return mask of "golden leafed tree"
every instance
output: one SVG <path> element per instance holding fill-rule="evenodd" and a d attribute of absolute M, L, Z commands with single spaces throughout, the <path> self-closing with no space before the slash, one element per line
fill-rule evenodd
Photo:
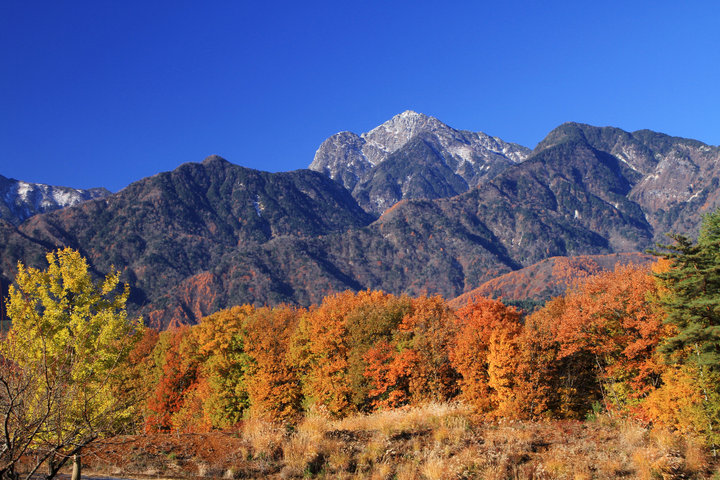
<path fill-rule="evenodd" d="M 112 272 L 97 284 L 93 281 L 86 260 L 76 251 L 68 248 L 47 254 L 48 268 L 44 270 L 19 265 L 15 283 L 10 288 L 6 311 L 12 323 L 11 329 L 0 345 L 0 413 L 3 425 L 2 450 L 0 454 L 0 475 L 6 478 L 13 477 L 19 456 L 32 454 L 33 462 L 29 474 L 35 474 L 43 463 L 48 462 L 48 476 L 53 477 L 71 456 L 79 453 L 89 444 L 104 434 L 117 433 L 132 412 L 132 404 L 117 394 L 128 355 L 142 332 L 141 320 L 128 320 L 125 307 L 129 289 L 120 285 L 118 272 Z"/>

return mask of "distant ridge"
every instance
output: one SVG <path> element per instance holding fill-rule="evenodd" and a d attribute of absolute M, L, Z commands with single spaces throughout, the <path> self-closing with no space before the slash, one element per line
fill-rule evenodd
<path fill-rule="evenodd" d="M 646 265 L 653 262 L 657 259 L 650 255 L 639 253 L 617 253 L 604 255 L 587 255 L 572 257 L 552 257 L 527 267 L 507 273 L 484 283 L 477 288 L 463 294 L 453 299 L 448 303 L 454 308 L 460 308 L 478 297 L 495 298 L 511 302 L 531 301 L 541 303 L 560 295 L 577 280 L 587 275 L 614 269 L 616 265 L 625 265 L 629 264 Z"/>
<path fill-rule="evenodd" d="M 0 174 L 0 218 L 13 224 L 18 225 L 28 218 L 39 213 L 44 213 L 78 204 L 88 200 L 106 197 L 112 193 L 104 188 L 93 188 L 87 190 L 33 183 L 7 178 Z"/>

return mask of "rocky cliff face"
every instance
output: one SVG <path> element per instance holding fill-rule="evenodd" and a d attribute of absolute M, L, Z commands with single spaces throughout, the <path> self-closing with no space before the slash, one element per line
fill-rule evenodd
<path fill-rule="evenodd" d="M 17 226 L 28 218 L 39 213 L 43 213 L 75 205 L 91 199 L 104 198 L 112 193 L 104 188 L 95 188 L 86 190 L 32 183 L 7 178 L 0 175 L 0 218 Z"/>
<path fill-rule="evenodd" d="M 401 199 L 427 199 L 450 197 L 466 191 L 495 176 L 510 166 L 523 161 L 530 153 L 529 149 L 482 133 L 457 130 L 446 125 L 435 118 L 411 111 L 406 111 L 368 132 L 358 135 L 351 132 L 341 132 L 327 139 L 319 148 L 309 168 L 323 173 L 344 185 L 367 211 L 379 214 Z"/>

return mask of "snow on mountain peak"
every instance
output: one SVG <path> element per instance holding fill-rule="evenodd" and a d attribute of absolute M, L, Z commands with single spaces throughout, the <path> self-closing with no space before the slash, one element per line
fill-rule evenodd
<path fill-rule="evenodd" d="M 530 155 L 530 150 L 521 146 L 505 142 L 498 138 L 479 132 L 457 130 L 445 124 L 436 118 L 411 110 L 406 110 L 369 131 L 359 135 L 349 132 L 341 132 L 326 139 L 318 149 L 309 168 L 323 173 L 340 182 L 351 191 L 377 167 L 391 156 L 405 147 L 415 138 L 432 145 L 431 149 L 435 150 L 438 164 L 451 169 L 471 186 L 475 186 L 486 178 L 490 178 L 509 166 L 521 162 Z"/>
<path fill-rule="evenodd" d="M 10 179 L 0 176 L 0 217 L 16 225 L 33 215 L 72 206 L 94 198 L 107 197 L 111 193 L 105 189 L 96 189 L 84 190 L 67 187 L 61 187 Z"/>

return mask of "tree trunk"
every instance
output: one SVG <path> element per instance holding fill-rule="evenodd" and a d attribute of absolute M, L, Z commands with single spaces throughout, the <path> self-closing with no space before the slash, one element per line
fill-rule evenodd
<path fill-rule="evenodd" d="M 71 480 L 80 480 L 81 476 L 81 458 L 79 454 L 75 454 L 73 457 L 73 468 L 71 478 Z"/>
<path fill-rule="evenodd" d="M 51 453 L 47 460 L 48 472 L 48 476 L 50 477 L 54 476 L 56 472 L 55 466 L 55 455 Z"/>

